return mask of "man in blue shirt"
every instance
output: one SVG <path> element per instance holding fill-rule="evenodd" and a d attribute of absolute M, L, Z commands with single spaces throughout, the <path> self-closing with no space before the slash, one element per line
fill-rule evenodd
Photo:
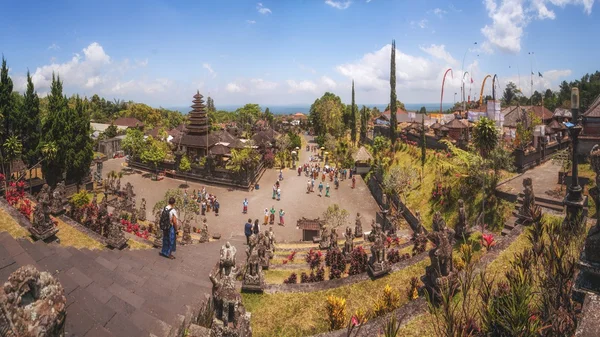
<path fill-rule="evenodd" d="M 253 224 L 252 226 L 252 221 L 253 220 L 249 219 L 248 220 L 244 226 L 244 232 L 247 239 L 247 245 L 249 245 L 249 241 L 250 237 L 252 234 L 252 230 Z"/>

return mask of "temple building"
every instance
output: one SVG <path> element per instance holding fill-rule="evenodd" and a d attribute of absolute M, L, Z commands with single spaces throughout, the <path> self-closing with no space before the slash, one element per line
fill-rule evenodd
<path fill-rule="evenodd" d="M 189 123 L 186 127 L 186 131 L 181 138 L 179 144 L 188 155 L 191 158 L 203 157 L 207 155 L 209 147 L 210 147 L 209 136 L 210 131 L 206 109 L 202 95 L 198 92 L 193 97 L 192 111 L 189 112 Z"/>

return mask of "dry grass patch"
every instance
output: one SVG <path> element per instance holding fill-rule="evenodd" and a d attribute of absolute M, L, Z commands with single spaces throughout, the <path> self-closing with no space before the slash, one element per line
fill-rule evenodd
<path fill-rule="evenodd" d="M 128 239 L 127 245 L 128 245 L 130 250 L 134 250 L 151 249 L 152 247 L 152 246 L 146 243 L 140 242 L 136 240 L 130 239 Z"/>
<path fill-rule="evenodd" d="M 29 236 L 29 232 L 24 228 L 19 225 L 10 215 L 3 210 L 0 209 L 0 231 L 4 231 L 9 233 L 12 237 L 17 238 L 27 238 L 31 240 Z"/>
<path fill-rule="evenodd" d="M 408 288 L 410 279 L 414 276 L 421 276 L 430 261 L 422 261 L 404 269 L 374 281 L 369 280 L 338 288 L 306 293 L 249 294 L 242 294 L 245 308 L 252 313 L 252 323 L 253 335 L 257 337 L 276 337 L 306 336 L 327 331 L 328 327 L 326 322 L 325 303 L 327 296 L 331 295 L 346 298 L 348 314 L 353 313 L 359 309 L 370 310 L 375 300 L 383 290 L 386 284 L 401 292 L 401 306 L 409 300 L 403 295 Z"/>
<path fill-rule="evenodd" d="M 104 249 L 104 246 L 100 243 L 78 230 L 65 223 L 61 220 L 59 218 L 55 218 L 57 222 L 57 227 L 59 228 L 59 232 L 55 235 L 60 239 L 60 244 L 63 246 L 69 246 L 80 249 L 80 248 L 97 249 Z"/>

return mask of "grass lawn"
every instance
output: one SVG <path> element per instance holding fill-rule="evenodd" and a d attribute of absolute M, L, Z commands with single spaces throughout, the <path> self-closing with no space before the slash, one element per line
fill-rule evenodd
<path fill-rule="evenodd" d="M 275 336 L 280 337 L 305 336 L 328 331 L 325 308 L 326 296 L 333 295 L 342 297 L 347 299 L 347 311 L 349 315 L 354 313 L 357 309 L 371 309 L 373 303 L 387 283 L 394 289 L 399 290 L 402 304 L 408 301 L 405 293 L 409 286 L 409 282 L 412 277 L 423 275 L 425 267 L 430 263 L 427 259 L 404 269 L 374 281 L 369 280 L 329 290 L 304 293 L 249 294 L 242 294 L 244 305 L 248 311 L 252 312 L 252 323 L 253 335 L 257 337 Z"/>
<path fill-rule="evenodd" d="M 128 241 L 127 243 L 129 247 L 129 249 L 133 250 L 150 249 L 152 248 L 152 246 L 148 244 L 136 241 L 137 240 L 128 239 Z"/>
<path fill-rule="evenodd" d="M 56 236 L 60 239 L 60 244 L 63 246 L 71 246 L 77 248 L 100 249 L 104 249 L 104 246 L 100 243 L 91 238 L 85 234 L 65 223 L 58 218 L 54 218 L 57 220 L 57 224 L 59 231 Z"/>
<path fill-rule="evenodd" d="M 29 233 L 26 229 L 22 227 L 7 213 L 3 210 L 0 209 L 0 231 L 7 232 L 14 238 L 26 238 L 30 239 Z"/>

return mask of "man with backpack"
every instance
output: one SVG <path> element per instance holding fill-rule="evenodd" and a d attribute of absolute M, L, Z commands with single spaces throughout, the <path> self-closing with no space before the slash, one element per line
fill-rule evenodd
<path fill-rule="evenodd" d="M 161 214 L 160 221 L 160 228 L 163 232 L 163 242 L 162 249 L 159 255 L 166 257 L 170 259 L 175 259 L 175 257 L 171 254 L 176 251 L 176 239 L 178 231 L 178 225 L 177 221 L 178 217 L 176 210 L 174 208 L 175 202 L 175 198 L 171 197 L 168 201 L 168 205 L 164 208 Z"/>

